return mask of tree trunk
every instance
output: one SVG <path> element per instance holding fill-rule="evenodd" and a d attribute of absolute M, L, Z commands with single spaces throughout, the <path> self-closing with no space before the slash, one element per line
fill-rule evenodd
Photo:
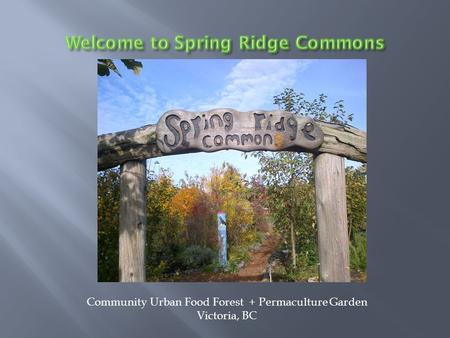
<path fill-rule="evenodd" d="M 292 221 L 290 226 L 291 236 L 291 240 L 292 252 L 292 256 L 293 266 L 296 267 L 296 250 L 295 239 L 294 224 Z"/>
<path fill-rule="evenodd" d="M 289 181 L 289 186 L 291 197 L 291 202 L 290 200 L 291 205 L 289 206 L 290 210 L 290 226 L 291 240 L 292 254 L 292 258 L 293 266 L 296 267 L 296 251 L 295 230 L 294 231 L 295 224 L 295 211 L 297 207 L 294 185 L 294 181 L 295 177 L 293 176 L 292 176 Z"/>
<path fill-rule="evenodd" d="M 350 282 L 348 227 L 347 223 L 346 192 L 344 158 L 334 155 L 325 153 L 318 155 L 315 159 L 315 184 L 316 214 L 318 230 L 320 268 L 320 279 L 324 282 Z"/>
<path fill-rule="evenodd" d="M 130 161 L 126 162 L 121 165 L 120 181 L 120 215 L 119 238 L 119 272 L 120 282 L 145 282 L 145 253 L 146 231 L 146 194 L 145 190 L 146 182 L 146 160 L 142 161 Z"/>

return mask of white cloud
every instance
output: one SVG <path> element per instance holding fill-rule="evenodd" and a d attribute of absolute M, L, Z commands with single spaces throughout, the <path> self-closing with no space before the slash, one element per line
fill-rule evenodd
<path fill-rule="evenodd" d="M 154 121 L 158 116 L 158 110 L 157 112 L 158 102 L 157 95 L 155 91 L 152 87 L 146 86 L 143 91 L 133 94 L 135 101 L 137 104 L 136 108 L 137 110 L 136 115 L 141 118 L 145 119 L 147 121 Z"/>
<path fill-rule="evenodd" d="M 105 81 L 103 90 L 99 93 L 98 108 L 98 117 L 99 133 L 103 133 L 139 127 L 143 125 L 156 122 L 159 116 L 158 103 L 157 95 L 154 89 L 149 86 L 140 86 L 135 88 L 124 82 L 117 87 Z"/>
<path fill-rule="evenodd" d="M 273 96 L 281 92 L 286 87 L 293 86 L 298 74 L 306 68 L 311 61 L 307 60 L 242 60 L 235 65 L 225 79 L 223 88 L 209 99 L 193 97 L 188 93 L 182 97 L 164 97 L 145 81 L 133 77 L 125 81 L 104 81 L 101 85 L 102 89 L 99 93 L 98 102 L 99 134 L 122 130 L 136 128 L 149 123 L 156 123 L 161 114 L 170 109 L 185 109 L 191 111 L 201 111 L 219 107 L 226 108 L 232 108 L 243 111 L 258 109 L 269 109 L 273 107 Z"/>
<path fill-rule="evenodd" d="M 232 69 L 226 80 L 224 88 L 219 94 L 217 99 L 208 104 L 200 106 L 201 110 L 210 109 L 214 107 L 228 107 L 243 111 L 255 109 L 259 109 L 272 104 L 273 96 L 277 94 L 287 87 L 292 86 L 298 73 L 304 70 L 311 61 L 307 60 L 243 60 L 236 64 Z"/>

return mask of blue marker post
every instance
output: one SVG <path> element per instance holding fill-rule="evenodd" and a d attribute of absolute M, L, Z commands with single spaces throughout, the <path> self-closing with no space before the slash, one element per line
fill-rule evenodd
<path fill-rule="evenodd" d="M 220 266 L 224 267 L 227 266 L 227 239 L 226 218 L 226 213 L 222 212 L 218 212 L 217 214 L 218 222 L 218 228 L 219 250 L 219 262 Z"/>

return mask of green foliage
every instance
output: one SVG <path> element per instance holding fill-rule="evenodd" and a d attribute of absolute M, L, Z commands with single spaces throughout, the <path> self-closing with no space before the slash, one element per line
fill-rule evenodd
<path fill-rule="evenodd" d="M 295 267 L 292 265 L 285 265 L 286 273 L 286 281 L 290 281 L 294 282 L 299 281 L 306 281 L 310 278 L 314 278 L 318 276 L 318 259 L 315 252 L 311 255 L 309 255 L 305 252 L 303 252 L 299 255 L 297 255 L 297 264 Z"/>
<path fill-rule="evenodd" d="M 264 195 L 265 188 L 258 185 L 258 193 L 253 193 L 250 184 L 235 168 L 225 163 L 222 168 L 212 170 L 210 176 L 199 178 L 187 177 L 179 186 L 175 185 L 169 171 L 162 169 L 159 173 L 149 172 L 147 188 L 147 228 L 146 251 L 146 280 L 157 281 L 169 279 L 185 270 L 213 268 L 217 257 L 217 211 L 227 212 L 228 241 L 231 264 L 237 265 L 249 258 L 248 254 L 249 248 L 260 240 L 258 230 L 264 227 L 258 222 L 266 222 L 266 217 L 254 218 L 255 210 L 262 210 L 262 216 L 266 213 L 257 200 Z M 118 281 L 118 244 L 120 197 L 120 176 L 118 168 L 98 173 L 98 213 L 99 230 L 98 257 L 99 281 Z"/>
<path fill-rule="evenodd" d="M 267 190 L 267 205 L 270 210 L 276 229 L 281 235 L 283 246 L 290 249 L 291 253 L 295 253 L 296 267 L 292 266 L 293 258 L 286 268 L 287 279 L 303 280 L 313 273 L 317 275 L 318 250 L 317 245 L 317 231 L 315 221 L 315 206 L 313 165 L 312 156 L 308 154 L 289 152 L 256 152 L 252 155 L 258 158 L 260 165 L 259 176 Z M 274 96 L 274 103 L 280 109 L 292 112 L 299 116 L 310 116 L 317 120 L 340 124 L 346 124 L 353 119 L 353 115 L 346 112 L 343 101 L 337 101 L 330 112 L 327 105 L 327 95 L 321 94 L 318 98 L 308 101 L 303 93 L 299 93 L 291 88 L 287 88 L 278 95 Z M 366 225 L 366 193 L 365 166 L 361 169 L 346 169 L 348 190 L 347 201 L 351 233 L 365 229 Z M 291 245 L 291 240 L 295 240 L 295 247 Z M 291 226 L 294 230 L 292 239 Z"/>
<path fill-rule="evenodd" d="M 243 235 L 242 244 L 230 247 L 228 251 L 228 265 L 226 271 L 230 272 L 235 273 L 246 263 L 251 259 L 251 252 L 253 248 L 263 241 L 264 237 L 260 232 L 257 232 L 255 228 L 250 228 L 245 231 Z"/>
<path fill-rule="evenodd" d="M 165 170 L 149 175 L 147 189 L 147 221 L 146 274 L 147 280 L 154 281 L 164 280 L 187 269 L 217 269 L 217 211 L 227 212 L 227 219 L 229 271 L 235 272 L 251 258 L 251 250 L 261 239 L 261 235 L 274 225 L 281 238 L 281 248 L 286 248 L 295 253 L 284 267 L 284 280 L 306 280 L 317 275 L 318 255 L 314 192 L 313 162 L 311 155 L 293 152 L 256 152 L 251 155 L 256 157 L 260 164 L 259 174 L 249 180 L 234 167 L 226 163 L 220 168 L 213 169 L 207 177 L 187 177 L 179 185 L 175 185 L 169 172 Z M 98 281 L 118 281 L 118 239 L 120 199 L 120 177 L 118 169 L 111 169 L 98 173 Z M 366 166 L 358 168 L 346 168 L 347 196 L 347 210 L 349 222 L 351 268 L 365 272 L 366 264 Z M 279 108 L 293 112 L 298 115 L 310 115 L 317 119 L 343 124 L 351 120 L 351 114 L 347 115 L 342 101 L 336 102 L 331 113 L 327 111 L 326 96 L 322 94 L 316 99 L 308 102 L 301 93 L 297 93 L 292 89 L 288 89 L 273 98 Z M 294 257 L 297 265 L 292 264 Z"/>
<path fill-rule="evenodd" d="M 189 269 L 195 269 L 212 264 L 214 260 L 217 256 L 216 252 L 211 249 L 212 248 L 197 246 L 199 245 L 193 245 L 195 246 L 190 246 L 185 249 L 182 253 L 180 258 L 184 268 Z"/>
<path fill-rule="evenodd" d="M 329 112 L 327 105 L 327 96 L 324 94 L 320 94 L 319 97 L 310 101 L 306 100 L 304 94 L 295 92 L 295 90 L 291 88 L 286 88 L 283 92 L 275 96 L 274 97 L 274 103 L 281 109 L 292 112 L 300 116 L 309 116 L 320 121 L 325 121 L 338 124 L 347 124 L 348 122 L 353 120 L 353 114 L 347 114 L 343 100 L 340 100 L 334 103 L 333 107 L 333 111 Z"/>
<path fill-rule="evenodd" d="M 213 169 L 211 174 L 206 183 L 213 209 L 216 211 L 224 211 L 227 215 L 227 228 L 228 242 L 230 246 L 235 246 L 243 244 L 242 236 L 248 227 L 254 223 L 254 213 L 252 205 L 250 201 L 251 193 L 244 176 L 240 174 L 238 170 L 227 162 L 222 167 Z"/>
<path fill-rule="evenodd" d="M 347 197 L 347 210 L 349 227 L 350 247 L 350 257 L 352 269 L 364 272 L 366 269 L 366 239 L 367 217 L 367 181 L 366 176 L 367 170 L 365 164 L 359 168 L 347 167 L 346 170 Z"/>
<path fill-rule="evenodd" d="M 98 174 L 97 179 L 98 203 L 98 281 L 113 282 L 118 280 L 118 246 L 119 224 L 120 194 L 120 177 L 118 169 L 108 169 Z"/>
<path fill-rule="evenodd" d="M 346 167 L 346 174 L 347 198 L 347 209 L 349 226 L 350 238 L 356 232 L 365 231 L 367 226 L 367 171 L 365 163 L 360 168 Z"/>
<path fill-rule="evenodd" d="M 249 246 L 235 246 L 231 248 L 230 248 L 229 252 L 228 263 L 227 271 L 233 272 L 234 273 L 238 272 L 239 268 L 242 266 L 250 259 Z"/>
<path fill-rule="evenodd" d="M 147 272 L 147 280 L 154 280 L 168 273 L 173 272 L 180 268 L 180 263 L 177 258 L 183 249 L 183 227 L 179 218 L 171 214 L 169 209 L 172 200 L 177 192 L 169 172 L 165 171 L 161 171 L 158 177 L 148 182 L 147 195 L 147 248 L 146 252 Z"/>
<path fill-rule="evenodd" d="M 359 271 L 366 271 L 367 261 L 366 252 L 367 254 L 367 243 L 366 234 L 362 232 L 358 233 L 355 233 L 351 242 L 350 247 L 350 264 L 352 269 Z"/>

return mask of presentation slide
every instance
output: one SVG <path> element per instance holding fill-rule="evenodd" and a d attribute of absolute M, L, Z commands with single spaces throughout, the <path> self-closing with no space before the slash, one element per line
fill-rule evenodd
<path fill-rule="evenodd" d="M 450 1 L 289 0 L 271 1 L 151 0 L 86 1 L 25 0 L 4 3 L 0 12 L 1 59 L 0 66 L 0 144 L 0 338 L 231 338 L 296 337 L 313 338 L 448 337 L 450 223 L 448 215 L 450 154 L 448 104 L 450 77 L 448 35 L 450 31 Z"/>

